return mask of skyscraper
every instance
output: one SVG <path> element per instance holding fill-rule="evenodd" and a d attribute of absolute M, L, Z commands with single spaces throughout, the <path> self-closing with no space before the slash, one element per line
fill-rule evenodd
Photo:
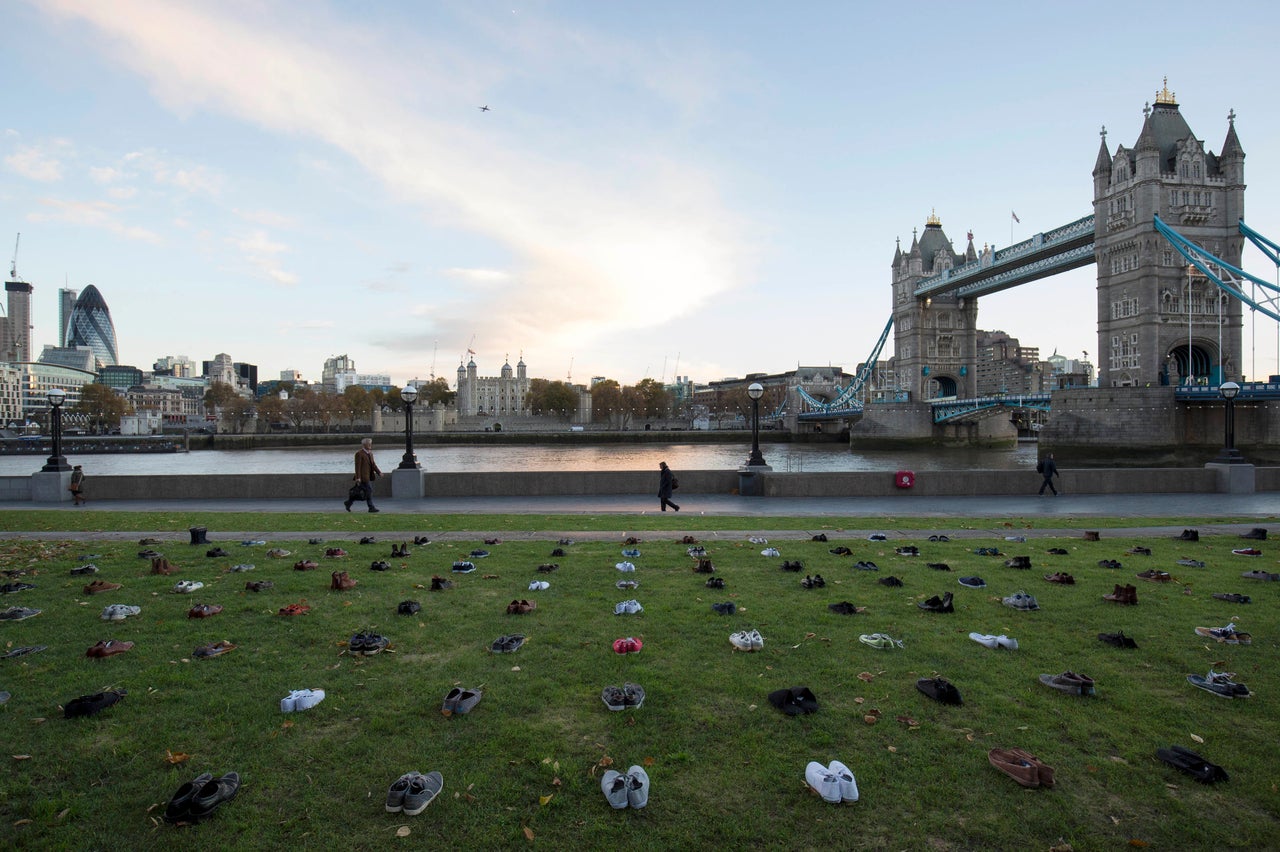
<path fill-rule="evenodd" d="M 60 288 L 59 293 L 59 333 L 56 345 L 60 347 L 66 346 L 70 319 L 77 297 L 77 290 L 69 288 Z"/>
<path fill-rule="evenodd" d="M 8 314 L 5 324 L 4 334 L 0 334 L 0 360 L 18 362 L 31 360 L 31 324 L 30 305 L 32 286 L 24 281 L 12 280 L 5 283 L 5 289 L 7 294 Z"/>
<path fill-rule="evenodd" d="M 90 285 L 83 290 L 76 301 L 69 318 L 66 343 L 67 347 L 86 346 L 93 350 L 98 367 L 118 364 L 116 334 L 109 310 L 96 286 Z"/>

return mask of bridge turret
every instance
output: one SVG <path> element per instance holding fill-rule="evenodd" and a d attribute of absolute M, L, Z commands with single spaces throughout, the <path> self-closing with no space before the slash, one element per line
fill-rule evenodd
<path fill-rule="evenodd" d="M 1108 150 L 1106 140 L 1107 132 L 1104 125 L 1100 131 L 1100 146 L 1093 172 L 1095 200 L 1105 195 L 1106 189 L 1111 180 L 1112 170 L 1112 158 Z"/>

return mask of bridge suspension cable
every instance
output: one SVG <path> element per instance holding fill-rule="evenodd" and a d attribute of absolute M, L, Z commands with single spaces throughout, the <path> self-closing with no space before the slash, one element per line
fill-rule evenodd
<path fill-rule="evenodd" d="M 1178 233 L 1159 217 L 1154 216 L 1154 226 L 1158 233 L 1165 237 L 1184 258 L 1202 272 L 1210 282 L 1239 301 L 1275 320 L 1280 321 L 1280 287 L 1246 272 L 1206 251 Z M 1240 233 L 1255 243 L 1280 267 L 1280 247 L 1251 229 L 1241 220 L 1239 224 Z M 1245 294 L 1242 284 L 1246 280 L 1276 295 L 1264 296 L 1261 302 Z"/>
<path fill-rule="evenodd" d="M 893 319 L 891 315 L 871 353 L 849 386 L 845 388 L 832 400 L 818 400 L 801 387 L 797 387 L 798 394 L 809 409 L 823 413 L 854 410 L 860 410 L 862 404 L 860 395 L 874 371 L 875 367 L 893 324 Z"/>

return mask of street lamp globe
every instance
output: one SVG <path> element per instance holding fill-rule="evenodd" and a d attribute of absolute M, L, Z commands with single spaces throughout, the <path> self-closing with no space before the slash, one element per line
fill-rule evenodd
<path fill-rule="evenodd" d="M 1217 461 L 1232 464 L 1237 464 L 1245 462 L 1239 450 L 1235 448 L 1235 426 L 1234 401 L 1242 389 L 1236 382 L 1227 382 L 1219 385 L 1219 393 L 1225 402 L 1224 423 L 1225 431 L 1224 446 L 1218 457 Z"/>
<path fill-rule="evenodd" d="M 46 396 L 50 405 L 56 408 L 64 404 L 67 395 L 64 389 L 54 387 L 48 390 Z"/>
<path fill-rule="evenodd" d="M 411 386 L 407 386 L 401 390 L 400 395 L 404 402 L 411 405 L 417 400 L 418 394 L 418 388 Z"/>
<path fill-rule="evenodd" d="M 413 406 L 418 397 L 418 389 L 412 385 L 408 385 L 401 390 L 400 395 L 405 405 L 405 451 L 398 468 L 406 470 L 412 470 L 421 469 L 413 449 Z"/>
<path fill-rule="evenodd" d="M 748 396 L 753 400 L 757 401 L 762 398 L 764 391 L 763 386 L 758 382 L 752 382 L 747 389 Z"/>
<path fill-rule="evenodd" d="M 1240 391 L 1240 387 L 1236 382 L 1228 381 L 1219 386 L 1219 394 L 1225 399 L 1232 400 L 1236 398 Z"/>
<path fill-rule="evenodd" d="M 763 386 L 757 382 L 752 382 L 747 389 L 747 393 L 752 401 L 752 451 L 747 463 L 747 467 L 765 467 L 766 463 L 759 448 L 759 402 L 764 392 Z"/>

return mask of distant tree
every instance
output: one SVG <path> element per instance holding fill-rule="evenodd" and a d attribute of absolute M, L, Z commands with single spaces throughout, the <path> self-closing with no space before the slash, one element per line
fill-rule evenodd
<path fill-rule="evenodd" d="M 289 421 L 293 424 L 295 431 L 302 431 L 303 425 L 312 416 L 312 412 L 315 405 L 315 392 L 309 388 L 296 388 L 294 393 L 285 404 L 285 414 Z"/>
<path fill-rule="evenodd" d="M 260 423 L 264 423 L 269 431 L 273 424 L 285 422 L 285 413 L 286 401 L 281 399 L 277 393 L 267 393 L 257 401 L 257 410 Z"/>
<path fill-rule="evenodd" d="M 593 419 L 599 422 L 604 422 L 610 425 L 617 425 L 617 419 L 621 416 L 623 400 L 621 386 L 616 380 L 606 379 L 593 385 L 591 389 Z"/>
<path fill-rule="evenodd" d="M 105 427 L 118 427 L 122 416 L 131 412 L 132 407 L 126 398 L 107 385 L 92 383 L 82 386 L 80 393 L 80 399 L 73 411 L 87 416 L 100 432 Z"/>
<path fill-rule="evenodd" d="M 556 412 L 560 418 L 567 421 L 571 419 L 578 410 L 579 400 L 578 392 L 566 382 L 556 381 L 549 383 L 544 395 L 543 406 L 543 412 Z"/>
<path fill-rule="evenodd" d="M 640 416 L 648 418 L 664 418 L 669 416 L 674 406 L 674 395 L 659 382 L 651 378 L 645 378 L 634 387 L 644 400 L 643 410 Z"/>
<path fill-rule="evenodd" d="M 204 396 L 204 403 L 208 411 L 214 412 L 228 404 L 232 400 L 239 397 L 233 386 L 226 383 L 214 381 L 210 384 Z"/>
<path fill-rule="evenodd" d="M 241 434 L 248 422 L 254 417 L 256 409 L 252 401 L 236 395 L 225 404 L 219 407 L 221 420 L 231 427 L 231 431 L 236 434 Z"/>
<path fill-rule="evenodd" d="M 448 405 L 454 402 L 456 398 L 456 392 L 451 390 L 446 379 L 442 377 L 436 377 L 430 381 L 419 385 L 419 392 L 418 405 L 430 405 L 438 403 Z"/>
<path fill-rule="evenodd" d="M 344 408 L 343 413 L 350 427 L 354 428 L 357 419 L 364 417 L 372 411 L 372 403 L 370 392 L 366 389 L 357 385 L 347 386 L 343 393 Z"/>

